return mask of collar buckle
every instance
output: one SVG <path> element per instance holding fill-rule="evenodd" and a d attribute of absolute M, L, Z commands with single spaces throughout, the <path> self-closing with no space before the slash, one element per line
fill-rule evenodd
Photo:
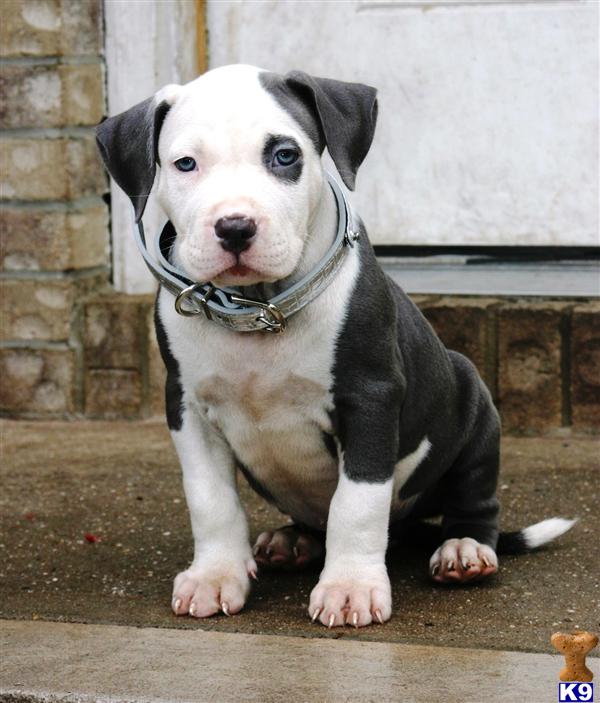
<path fill-rule="evenodd" d="M 283 333 L 286 329 L 287 325 L 287 321 L 285 316 L 278 306 L 270 302 L 265 302 L 243 298 L 235 295 L 230 295 L 230 300 L 233 302 L 243 306 L 260 308 L 260 312 L 255 321 L 264 323 L 264 331 L 272 332 L 276 334 Z"/>

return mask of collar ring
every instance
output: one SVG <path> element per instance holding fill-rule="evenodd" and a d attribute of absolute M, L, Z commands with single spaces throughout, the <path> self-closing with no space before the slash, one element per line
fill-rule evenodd
<path fill-rule="evenodd" d="M 190 296 L 204 285 L 198 283 L 194 283 L 181 291 L 176 297 L 174 305 L 177 313 L 183 316 L 194 316 L 203 312 L 208 320 L 212 320 L 212 314 L 208 305 L 208 301 L 216 289 L 211 285 L 205 294 L 196 300 L 200 305 L 200 307 L 187 308 L 183 306 L 185 302 L 190 302 Z"/>

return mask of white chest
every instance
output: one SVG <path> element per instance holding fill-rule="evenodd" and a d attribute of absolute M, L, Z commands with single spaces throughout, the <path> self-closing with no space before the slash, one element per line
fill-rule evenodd
<path fill-rule="evenodd" d="M 330 412 L 333 408 L 332 391 L 336 341 L 343 323 L 345 307 L 357 272 L 358 260 L 351 255 L 330 287 L 312 303 L 294 316 L 293 323 L 283 335 L 233 333 L 201 318 L 182 318 L 174 312 L 170 295 L 162 291 L 159 300 L 161 318 L 167 331 L 169 346 L 179 365 L 180 378 L 186 404 L 193 405 L 205 416 L 210 426 L 223 435 L 236 457 L 272 496 L 281 510 L 316 527 L 325 523 L 331 498 L 338 481 L 338 461 L 330 455 L 322 434 L 331 432 Z"/>
<path fill-rule="evenodd" d="M 332 432 L 330 413 L 333 408 L 332 395 L 335 335 L 329 336 L 308 324 L 295 327 L 281 336 L 232 334 L 201 321 L 196 327 L 188 326 L 185 334 L 176 334 L 182 328 L 180 320 L 174 319 L 176 326 L 169 329 L 169 341 L 174 355 L 179 363 L 180 376 L 186 404 L 196 408 L 214 431 L 221 433 L 237 459 L 272 497 L 282 511 L 314 527 L 322 527 L 326 522 L 329 504 L 338 481 L 338 464 L 328 451 L 322 434 Z"/>
<path fill-rule="evenodd" d="M 330 432 L 331 397 L 326 386 L 302 374 L 302 368 L 295 372 L 269 368 L 260 370 L 238 370 L 230 376 L 216 373 L 202 377 L 196 385 L 196 397 L 202 412 L 206 413 L 209 422 L 223 434 L 238 459 L 273 497 L 282 511 L 317 526 L 326 518 L 328 505 L 337 482 L 337 462 L 329 455 L 323 440 L 323 432 Z"/>

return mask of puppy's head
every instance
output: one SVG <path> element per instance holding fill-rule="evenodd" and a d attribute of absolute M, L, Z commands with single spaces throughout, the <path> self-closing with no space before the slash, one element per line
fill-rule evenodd
<path fill-rule="evenodd" d="M 282 76 L 249 66 L 236 65 L 216 69 L 183 86 L 168 85 L 151 98 L 98 125 L 97 142 L 108 170 L 132 201 L 137 221 L 141 218 L 157 172 L 156 190 L 160 203 L 178 233 L 175 249 L 176 261 L 193 280 L 221 285 L 247 285 L 278 280 L 289 276 L 298 265 L 308 234 L 309 224 L 321 197 L 323 176 L 320 158 L 326 145 L 345 184 L 353 190 L 356 173 L 372 142 L 377 113 L 376 91 L 368 86 L 312 77 L 299 71 Z"/>

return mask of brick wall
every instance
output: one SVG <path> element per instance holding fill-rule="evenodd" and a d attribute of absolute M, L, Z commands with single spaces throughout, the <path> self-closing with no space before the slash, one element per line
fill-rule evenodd
<path fill-rule="evenodd" d="M 107 285 L 109 277 L 108 209 L 100 196 L 107 191 L 107 181 L 96 153 L 93 129 L 104 113 L 104 69 L 102 59 L 102 3 L 98 0 L 2 0 L 0 7 L 0 182 L 2 205 L 0 220 L 1 317 L 0 364 L 0 399 L 3 410 L 14 415 L 69 415 L 84 412 L 82 329 L 82 299 Z"/>
<path fill-rule="evenodd" d="M 504 430 L 507 434 L 596 433 L 600 431 L 600 302 L 522 300 L 474 297 L 415 296 L 415 301 L 446 345 L 468 356 L 477 366 L 501 412 Z M 89 389 L 86 408 L 88 415 L 99 418 L 127 417 L 132 418 L 163 413 L 163 395 L 164 373 L 156 345 L 152 323 L 153 296 L 126 296 L 116 295 L 91 298 L 84 306 L 85 336 L 85 371 Z"/>
<path fill-rule="evenodd" d="M 417 301 L 422 311 L 447 346 L 464 354 L 475 363 L 492 394 L 501 414 L 504 432 L 508 434 L 540 434 L 568 431 L 579 433 L 600 433 L 600 301 L 584 301 L 495 298 L 421 297 Z"/>

